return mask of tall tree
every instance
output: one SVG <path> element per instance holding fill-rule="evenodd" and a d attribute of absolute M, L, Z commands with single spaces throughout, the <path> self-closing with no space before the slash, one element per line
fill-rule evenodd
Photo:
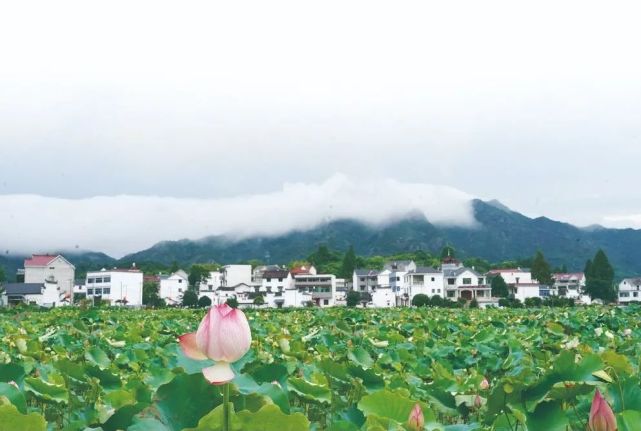
<path fill-rule="evenodd" d="M 491 279 L 491 293 L 493 297 L 504 298 L 509 296 L 508 285 L 500 274 L 499 274 Z"/>
<path fill-rule="evenodd" d="M 159 293 L 159 286 L 157 282 L 152 281 L 148 281 L 143 283 L 143 304 L 149 306 L 155 307 L 159 307 L 164 305 L 164 301 L 160 298 Z"/>
<path fill-rule="evenodd" d="M 546 260 L 541 250 L 537 251 L 532 264 L 531 270 L 532 278 L 536 279 L 540 283 L 545 285 L 549 285 L 553 284 L 553 281 L 550 266 Z"/>
<path fill-rule="evenodd" d="M 455 255 L 455 251 L 454 247 L 450 245 L 447 245 L 442 249 L 441 254 L 441 258 L 451 257 L 453 258 L 457 257 Z"/>
<path fill-rule="evenodd" d="M 586 291 L 592 299 L 600 299 L 607 302 L 616 300 L 616 291 L 614 287 L 614 270 L 603 250 L 599 249 L 595 255 L 594 259 L 586 264 Z"/>
<path fill-rule="evenodd" d="M 340 277 L 351 280 L 353 273 L 356 268 L 357 262 L 357 257 L 355 253 L 354 249 L 351 244 L 349 248 L 343 258 L 340 273 Z"/>

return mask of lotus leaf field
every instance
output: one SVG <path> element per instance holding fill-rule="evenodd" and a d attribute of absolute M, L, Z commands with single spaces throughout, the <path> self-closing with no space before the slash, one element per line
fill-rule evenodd
<path fill-rule="evenodd" d="M 488 309 L 350 309 L 246 310 L 253 336 L 252 349 L 233 366 L 238 375 L 231 384 L 232 429 L 245 431 L 350 430 L 408 430 L 407 418 L 417 402 L 423 410 L 426 430 L 462 431 L 481 430 L 524 430 L 537 431 L 586 430 L 592 398 L 597 387 L 615 412 L 619 431 L 641 430 L 641 387 L 639 370 L 641 355 L 641 308 L 592 307 L 588 308 Z M 186 359 L 176 342 L 177 337 L 196 328 L 205 311 L 176 309 L 146 310 L 60 308 L 48 312 L 24 311 L 0 314 L 0 431 L 57 430 L 205 431 L 221 429 L 222 401 L 221 387 L 208 384 L 199 370 L 211 363 Z"/>

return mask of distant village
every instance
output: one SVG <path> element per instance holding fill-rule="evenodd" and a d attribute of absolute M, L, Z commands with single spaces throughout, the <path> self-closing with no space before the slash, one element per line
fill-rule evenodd
<path fill-rule="evenodd" d="M 417 295 L 441 298 L 468 304 L 473 302 L 480 307 L 499 306 L 500 299 L 492 296 L 491 280 L 500 275 L 507 285 L 511 297 L 523 302 L 531 298 L 545 299 L 551 297 L 571 298 L 576 304 L 591 304 L 591 299 L 584 292 L 586 280 L 584 273 L 553 273 L 553 284 L 544 285 L 538 282 L 527 268 L 502 268 L 479 274 L 473 267 L 465 267 L 458 259 L 448 256 L 443 258 L 439 268 L 417 266 L 412 260 L 386 262 L 382 270 L 355 269 L 351 279 L 338 278 L 333 274 L 320 274 L 313 265 L 303 265 L 292 268 L 270 265 L 255 266 L 240 264 L 225 265 L 220 270 L 212 271 L 192 288 L 199 300 L 212 304 L 221 304 L 233 299 L 241 307 L 277 308 L 345 306 L 348 301 L 348 291 L 358 292 L 358 306 L 375 308 L 384 307 L 411 306 Z M 82 300 L 98 301 L 114 306 L 143 307 L 143 285 L 150 281 L 158 284 L 158 296 L 168 306 L 182 306 L 184 294 L 190 289 L 188 274 L 182 269 L 169 274 L 146 275 L 134 265 L 129 268 L 102 268 L 87 272 L 84 280 L 75 280 L 75 266 L 62 255 L 48 255 L 36 254 L 25 260 L 23 269 L 18 270 L 17 283 L 4 283 L 0 285 L 0 306 L 11 306 L 23 303 L 45 307 L 55 307 L 72 305 Z M 640 300 L 641 278 L 626 278 L 619 283 L 617 297 L 619 304 Z"/>

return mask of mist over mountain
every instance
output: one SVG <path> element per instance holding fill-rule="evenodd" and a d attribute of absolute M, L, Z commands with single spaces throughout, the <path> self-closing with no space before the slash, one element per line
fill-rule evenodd
<path fill-rule="evenodd" d="M 641 273 L 641 231 L 632 229 L 581 228 L 544 217 L 530 218 L 512 210 L 497 201 L 472 200 L 474 217 L 477 223 L 473 226 L 450 226 L 433 224 L 421 213 L 413 212 L 403 219 L 380 226 L 374 226 L 355 220 L 339 220 L 323 223 L 311 229 L 292 231 L 278 236 L 259 236 L 237 240 L 222 236 L 213 236 L 198 240 L 164 241 L 148 249 L 123 257 L 121 262 L 154 261 L 169 264 L 175 261 L 183 264 L 212 261 L 227 263 L 250 259 L 268 260 L 274 263 L 283 263 L 308 256 L 320 244 L 325 244 L 334 249 L 345 250 L 352 244 L 357 253 L 363 255 L 387 255 L 404 251 L 421 250 L 437 252 L 446 244 L 454 245 L 460 257 L 480 257 L 494 262 L 531 256 L 540 248 L 553 265 L 566 264 L 570 270 L 582 271 L 586 260 L 592 257 L 598 248 L 603 248 L 611 259 L 619 276 Z"/>
<path fill-rule="evenodd" d="M 296 229 L 280 234 L 251 236 L 240 238 L 224 235 L 215 235 L 196 240 L 162 241 L 144 250 L 129 254 L 119 259 L 97 252 L 61 251 L 77 268 L 78 273 L 106 266 L 128 266 L 134 263 L 154 262 L 169 265 L 175 262 L 184 267 L 197 262 L 233 263 L 250 259 L 256 259 L 283 264 L 295 259 L 304 259 L 322 243 L 336 250 L 345 250 L 352 244 L 359 255 L 387 255 L 409 251 L 421 250 L 437 253 L 447 244 L 455 246 L 459 257 L 478 257 L 494 262 L 530 257 L 540 248 L 552 265 L 565 265 L 571 270 L 582 271 L 585 263 L 600 248 L 604 249 L 612 262 L 619 277 L 641 274 L 641 231 L 633 229 L 614 229 L 597 226 L 583 228 L 544 217 L 531 218 L 510 209 L 498 201 L 484 201 L 476 199 L 471 201 L 475 223 L 463 225 L 433 224 L 420 209 L 411 211 L 404 217 L 377 224 L 346 218 L 321 222 L 313 227 Z M 4 267 L 8 277 L 12 279 L 17 268 L 21 268 L 25 254 L 0 255 L 0 266 Z"/>

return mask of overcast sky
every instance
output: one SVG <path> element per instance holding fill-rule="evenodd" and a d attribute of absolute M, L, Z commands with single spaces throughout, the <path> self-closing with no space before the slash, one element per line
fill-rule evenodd
<path fill-rule="evenodd" d="M 0 193 L 5 210 L 18 220 L 35 214 L 47 218 L 57 207 L 47 200 L 34 201 L 32 214 L 18 214 L 20 195 L 31 194 L 64 199 L 80 208 L 96 196 L 134 195 L 212 200 L 282 192 L 285 183 L 326 184 L 338 173 L 369 186 L 387 178 L 404 183 L 445 185 L 473 197 L 494 198 L 527 215 L 542 215 L 576 224 L 641 227 L 641 104 L 640 7 L 638 2 L 542 1 L 440 1 L 206 2 L 119 1 L 101 2 L 85 1 L 7 2 L 0 7 Z"/>

